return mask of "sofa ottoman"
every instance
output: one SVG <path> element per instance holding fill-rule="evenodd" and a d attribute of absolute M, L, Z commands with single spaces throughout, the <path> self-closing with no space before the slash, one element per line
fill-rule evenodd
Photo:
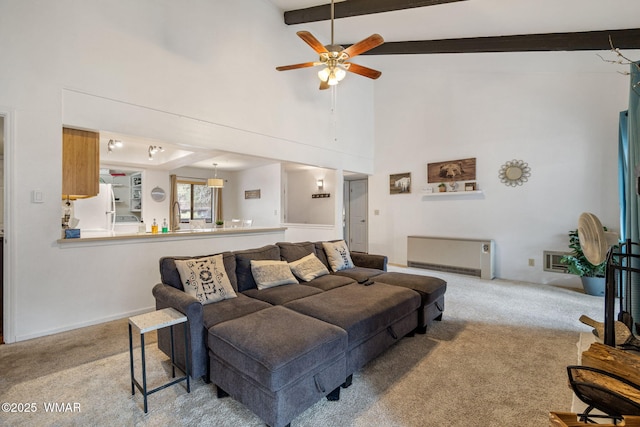
<path fill-rule="evenodd" d="M 446 281 L 435 277 L 418 275 L 396 272 L 386 272 L 373 278 L 374 281 L 411 289 L 419 293 L 421 297 L 421 304 L 418 313 L 418 327 L 415 331 L 424 335 L 428 326 L 435 320 L 441 320 L 444 309 L 444 295 L 446 291 Z"/>
<path fill-rule="evenodd" d="M 286 426 L 294 418 L 323 397 L 329 395 L 335 400 L 339 397 L 340 386 L 346 379 L 346 366 L 345 353 L 347 346 L 347 333 L 338 327 L 280 306 L 276 306 L 216 325 L 209 329 L 208 341 L 210 361 L 210 378 L 218 386 L 219 396 L 223 396 L 227 393 L 250 409 L 269 425 L 275 427 Z"/>
<path fill-rule="evenodd" d="M 366 286 L 357 283 L 337 288 L 320 294 L 286 303 L 285 307 L 343 328 L 348 333 L 347 358 L 347 372 L 349 376 L 398 340 L 415 329 L 417 325 L 417 310 L 420 304 L 420 296 L 412 290 L 390 285 L 378 283 Z"/>

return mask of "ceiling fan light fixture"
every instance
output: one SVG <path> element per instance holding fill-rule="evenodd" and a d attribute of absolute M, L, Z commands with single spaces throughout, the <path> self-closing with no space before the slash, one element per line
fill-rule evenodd
<path fill-rule="evenodd" d="M 318 78 L 323 82 L 327 82 L 331 86 L 336 85 L 343 80 L 346 75 L 346 71 L 341 68 L 337 67 L 329 68 L 331 67 L 327 67 L 322 70 L 318 72 Z"/>
<path fill-rule="evenodd" d="M 378 34 L 374 34 L 352 45 L 345 49 L 341 46 L 334 43 L 334 22 L 335 18 L 334 9 L 334 0 L 331 0 L 331 43 L 325 46 L 308 31 L 299 31 L 295 33 L 319 55 L 319 61 L 302 63 L 276 67 L 276 70 L 283 71 L 318 66 L 326 67 L 317 74 L 321 82 L 319 89 L 324 90 L 336 85 L 345 77 L 347 71 L 372 79 L 380 78 L 381 72 L 367 67 L 348 62 L 345 62 L 384 43 L 384 39 Z"/>

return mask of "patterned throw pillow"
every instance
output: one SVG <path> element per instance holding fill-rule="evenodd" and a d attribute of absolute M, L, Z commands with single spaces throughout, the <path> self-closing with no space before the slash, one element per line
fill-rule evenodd
<path fill-rule="evenodd" d="M 354 267 L 350 254 L 349 249 L 345 241 L 343 240 L 336 242 L 322 242 L 323 247 L 327 256 L 331 269 L 335 272 Z"/>
<path fill-rule="evenodd" d="M 298 284 L 298 282 L 293 275 L 287 261 L 263 260 L 251 260 L 251 271 L 259 291 L 260 290 L 287 284 Z"/>
<path fill-rule="evenodd" d="M 216 256 L 175 261 L 184 289 L 186 293 L 195 297 L 203 305 L 237 297 L 225 270 L 222 255 L 214 255 Z"/>
<path fill-rule="evenodd" d="M 318 277 L 329 274 L 329 272 L 323 263 L 318 259 L 316 255 L 312 253 L 288 264 L 295 276 L 306 282 L 308 282 Z"/>

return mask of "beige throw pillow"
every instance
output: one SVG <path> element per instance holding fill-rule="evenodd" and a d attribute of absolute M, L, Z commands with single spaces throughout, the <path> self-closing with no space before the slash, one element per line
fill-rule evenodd
<path fill-rule="evenodd" d="M 261 290 L 287 284 L 297 284 L 298 282 L 292 273 L 287 262 L 285 261 L 263 260 L 251 260 L 251 271 L 258 289 Z"/>
<path fill-rule="evenodd" d="M 316 255 L 312 253 L 296 261 L 289 263 L 291 270 L 295 276 L 306 282 L 308 282 L 318 277 L 329 274 L 329 272 L 325 265 L 318 259 Z"/>
<path fill-rule="evenodd" d="M 343 240 L 336 242 L 322 242 L 323 247 L 327 256 L 331 269 L 335 272 L 354 267 L 350 254 L 349 249 L 345 241 Z"/>
<path fill-rule="evenodd" d="M 186 293 L 195 297 L 203 305 L 220 301 L 225 299 L 234 298 L 237 296 L 230 282 L 225 269 L 222 255 L 215 255 L 215 256 L 175 261 L 184 289 Z"/>

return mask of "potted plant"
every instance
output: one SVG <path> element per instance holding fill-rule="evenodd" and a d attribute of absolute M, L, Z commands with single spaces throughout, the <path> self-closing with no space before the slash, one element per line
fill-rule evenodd
<path fill-rule="evenodd" d="M 580 276 L 584 290 L 588 295 L 604 296 L 605 290 L 605 272 L 606 262 L 594 265 L 588 261 L 583 252 L 581 247 L 577 230 L 573 230 L 568 232 L 569 238 L 569 248 L 572 250 L 570 254 L 562 257 L 560 261 L 562 264 L 566 265 L 569 273 Z M 603 227 L 606 232 L 606 227 Z"/>
<path fill-rule="evenodd" d="M 215 222 L 216 226 L 216 228 L 220 228 L 224 225 L 224 221 L 220 220 L 216 220 Z"/>
<path fill-rule="evenodd" d="M 446 185 L 444 183 L 440 183 L 438 186 L 439 190 L 439 192 L 446 192 Z"/>

